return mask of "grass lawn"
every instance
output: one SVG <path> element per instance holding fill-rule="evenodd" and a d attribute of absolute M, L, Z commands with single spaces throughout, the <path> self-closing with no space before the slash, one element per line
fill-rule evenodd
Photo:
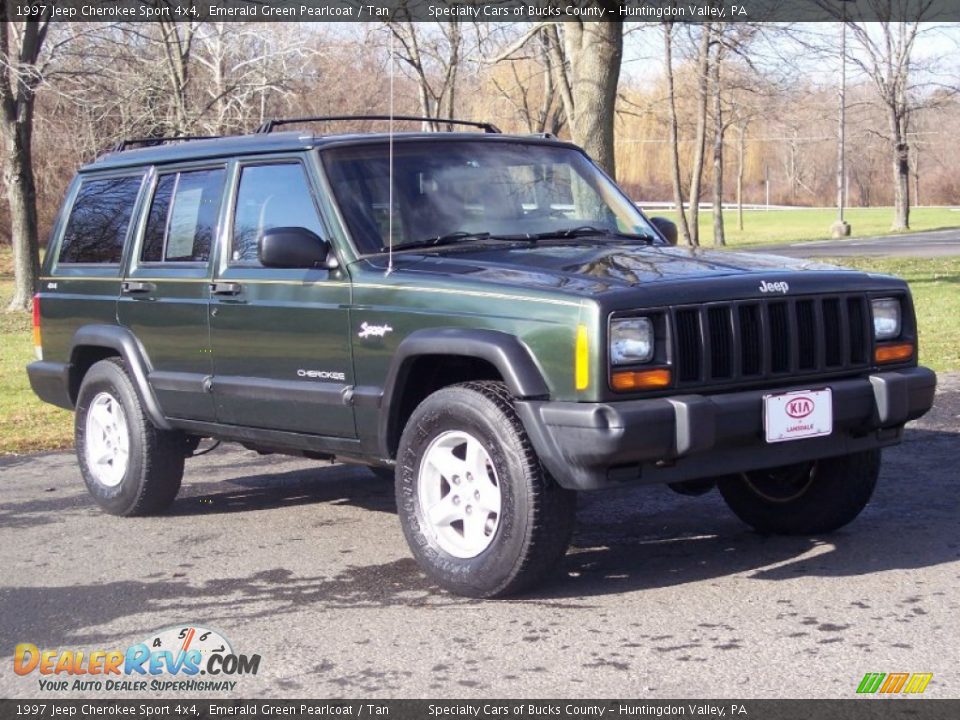
<path fill-rule="evenodd" d="M 737 229 L 737 214 L 735 210 L 724 210 L 725 232 L 728 245 L 735 246 L 795 242 L 830 238 L 830 228 L 836 217 L 836 209 L 792 209 L 788 210 L 744 210 L 744 230 Z M 894 209 L 887 208 L 856 208 L 845 211 L 845 218 L 852 228 L 852 236 L 871 236 L 891 234 L 890 229 Z M 960 227 L 960 210 L 954 211 L 947 208 L 913 208 L 910 215 L 911 231 L 918 231 Z M 702 245 L 711 245 L 713 241 L 713 214 L 709 211 L 700 213 L 700 236 Z M 662 215 L 676 221 L 676 213 L 671 211 L 649 211 L 649 215 Z"/>
<path fill-rule="evenodd" d="M 0 248 L 0 455 L 69 447 L 72 442 L 72 417 L 71 413 L 40 402 L 30 388 L 24 368 L 34 357 L 30 316 L 26 314 L 10 314 L 2 312 L 12 293 L 12 282 L 9 277 L 9 250 Z M 914 295 L 920 331 L 920 362 L 939 371 L 960 370 L 960 257 L 927 259 L 911 258 L 876 259 L 844 258 L 836 263 L 869 271 L 896 274 L 909 281 Z"/>

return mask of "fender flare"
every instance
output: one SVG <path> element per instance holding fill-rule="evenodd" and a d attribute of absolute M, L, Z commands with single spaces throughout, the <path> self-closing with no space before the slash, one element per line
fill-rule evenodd
<path fill-rule="evenodd" d="M 414 360 L 425 355 L 463 356 L 485 360 L 498 370 L 513 397 L 518 399 L 547 398 L 550 392 L 541 372 L 527 347 L 515 336 L 495 330 L 460 328 L 429 328 L 412 332 L 399 345 L 392 359 L 387 375 L 381 406 L 379 426 L 379 438 L 382 456 L 388 457 L 393 455 L 390 438 L 398 434 L 400 398 L 406 385 L 407 376 Z"/>
<path fill-rule="evenodd" d="M 72 369 L 77 367 L 75 358 L 79 347 L 96 347 L 113 349 L 122 357 L 132 381 L 138 392 L 144 410 L 154 425 L 163 430 L 171 430 L 171 425 L 164 416 L 148 379 L 152 367 L 143 348 L 129 329 L 115 325 L 89 325 L 78 328 L 70 342 L 70 361 Z M 74 378 L 70 378 L 73 386 Z"/>

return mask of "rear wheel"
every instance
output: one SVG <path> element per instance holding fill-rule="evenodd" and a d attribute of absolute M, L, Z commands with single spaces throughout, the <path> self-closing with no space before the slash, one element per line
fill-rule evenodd
<path fill-rule="evenodd" d="M 878 478 L 880 463 L 880 450 L 873 450 L 848 455 L 764 470 L 752 471 L 719 479 L 718 487 L 726 503 L 739 518 L 760 532 L 773 534 L 800 535 L 826 533 L 844 526 L 854 520 L 869 502 Z"/>
<path fill-rule="evenodd" d="M 124 516 L 147 515 L 161 511 L 172 503 L 179 490 L 184 469 L 185 436 L 179 432 L 160 430 L 154 426 L 142 408 L 138 394 L 120 359 L 110 358 L 93 365 L 85 375 L 77 399 L 75 422 L 76 451 L 84 481 L 92 497 L 102 509 L 111 514 Z"/>
<path fill-rule="evenodd" d="M 425 572 L 440 586 L 459 595 L 490 598 L 518 593 L 543 579 L 565 553 L 572 532 L 576 502 L 575 493 L 559 487 L 544 471 L 515 412 L 507 387 L 497 382 L 471 382 L 438 390 L 421 403 L 411 416 L 401 437 L 397 466 L 397 503 L 401 523 L 411 551 Z"/>

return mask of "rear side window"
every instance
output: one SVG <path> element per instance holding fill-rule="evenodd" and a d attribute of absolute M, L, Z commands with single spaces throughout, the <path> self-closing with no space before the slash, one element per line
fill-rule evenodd
<path fill-rule="evenodd" d="M 141 262 L 206 262 L 209 258 L 213 238 L 215 234 L 225 176 L 225 170 L 217 169 L 167 174 L 160 177 L 155 190 L 147 223 L 141 255 Z"/>
<path fill-rule="evenodd" d="M 258 264 L 258 244 L 263 232 L 275 227 L 304 227 L 322 236 L 321 225 L 311 194 L 304 169 L 298 162 L 281 164 L 248 166 L 243 168 L 240 180 L 235 213 L 231 257 L 232 262 L 248 264 Z"/>
<path fill-rule="evenodd" d="M 120 263 L 126 236 L 143 176 L 128 176 L 116 178 L 87 180 L 83 181 L 72 208 L 64 234 L 59 256 L 59 263 L 96 263 L 101 264 Z"/>

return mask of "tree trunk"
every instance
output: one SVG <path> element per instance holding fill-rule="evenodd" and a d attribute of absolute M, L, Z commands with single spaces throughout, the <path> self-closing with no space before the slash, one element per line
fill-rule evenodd
<path fill-rule="evenodd" d="M 679 150 L 678 123 L 676 104 L 674 76 L 672 58 L 672 41 L 673 23 L 664 23 L 664 53 L 666 73 L 669 119 L 669 128 L 672 170 L 672 178 L 674 201 L 677 212 L 678 225 L 684 242 L 689 245 L 693 244 L 687 220 L 681 183 Z"/>
<path fill-rule="evenodd" d="M 698 85 L 697 127 L 695 141 L 695 151 L 689 196 L 690 200 L 690 219 L 691 245 L 699 246 L 699 207 L 705 151 L 708 96 L 708 85 L 710 58 L 710 44 L 712 32 L 712 27 L 710 23 L 705 23 L 702 29 L 702 36 L 697 60 Z"/>
<path fill-rule="evenodd" d="M 713 211 L 713 241 L 715 246 L 725 246 L 725 239 L 723 212 L 723 164 L 724 160 L 723 149 L 725 129 L 722 108 L 722 78 L 721 74 L 722 46 L 717 44 L 712 73 L 714 100 L 714 133 L 713 160 L 714 166 Z"/>
<path fill-rule="evenodd" d="M 39 251 L 35 180 L 32 159 L 32 128 L 37 77 L 30 78 L 24 71 L 35 68 L 38 56 L 46 34 L 50 10 L 46 9 L 44 21 L 28 21 L 23 25 L 19 48 L 11 47 L 10 28 L 14 23 L 0 23 L 0 60 L 4 65 L 0 74 L 0 138 L 2 138 L 4 159 L 2 172 L 9 207 L 15 280 L 13 295 L 7 311 L 21 311 L 30 309 L 39 278 Z"/>
<path fill-rule="evenodd" d="M 614 141 L 614 126 L 616 97 L 623 50 L 623 22 L 574 22 L 563 23 L 564 46 L 569 63 L 570 93 L 574 112 L 568 118 L 574 142 L 582 146 L 593 159 L 612 177 L 616 176 Z"/>
<path fill-rule="evenodd" d="M 8 311 L 30 310 L 33 295 L 36 291 L 39 274 L 39 251 L 35 185 L 32 168 L 31 135 L 32 99 L 26 109 L 21 103 L 21 117 L 11 126 L 5 122 L 3 130 L 5 155 L 4 180 L 10 215 L 15 282 L 13 297 L 7 307 Z"/>
<path fill-rule="evenodd" d="M 892 162 L 894 189 L 894 207 L 895 213 L 891 230 L 904 230 L 909 229 L 910 192 L 909 187 L 909 160 L 908 145 L 903 130 L 904 124 L 902 115 L 891 109 L 891 128 Z"/>
<path fill-rule="evenodd" d="M 740 231 L 744 230 L 743 213 L 743 189 L 744 167 L 745 145 L 745 128 L 740 126 L 739 130 L 738 145 L 737 184 L 737 224 Z"/>

